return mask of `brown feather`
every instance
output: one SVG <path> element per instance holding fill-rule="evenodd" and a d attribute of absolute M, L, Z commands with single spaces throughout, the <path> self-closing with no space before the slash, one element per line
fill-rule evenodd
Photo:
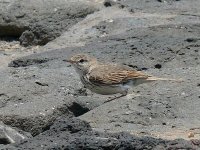
<path fill-rule="evenodd" d="M 139 79 L 147 79 L 149 76 L 143 73 L 132 69 L 124 66 L 114 65 L 113 64 L 111 65 L 107 64 L 109 65 L 97 65 L 99 66 L 95 68 L 90 71 L 89 76 L 89 81 L 95 84 L 110 84 L 108 85 L 118 84 L 122 83 L 127 82 L 130 80 Z"/>

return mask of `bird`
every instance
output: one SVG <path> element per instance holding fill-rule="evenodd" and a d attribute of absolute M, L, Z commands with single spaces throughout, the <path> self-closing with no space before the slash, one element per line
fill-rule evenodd
<path fill-rule="evenodd" d="M 182 80 L 163 78 L 154 77 L 154 76 L 146 74 L 140 71 L 134 70 L 134 69 L 127 66 L 122 65 L 113 63 L 104 62 L 104 63 L 99 61 L 94 57 L 84 53 L 82 54 L 76 54 L 72 55 L 69 59 L 63 60 L 67 62 L 68 62 L 74 67 L 76 71 L 79 75 L 82 83 L 86 88 L 95 93 L 103 95 L 107 95 L 120 94 L 120 96 L 107 100 L 106 102 L 112 101 L 113 100 L 127 95 L 129 90 L 130 89 L 138 85 L 145 83 L 156 81 L 174 81 L 178 82 L 182 81 Z"/>

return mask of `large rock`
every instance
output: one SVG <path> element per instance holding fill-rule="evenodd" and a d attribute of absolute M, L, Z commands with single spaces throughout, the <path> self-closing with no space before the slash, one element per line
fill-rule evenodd
<path fill-rule="evenodd" d="M 15 129 L 10 127 L 6 125 L 1 122 L 0 123 L 0 145 L 3 144 L 5 145 L 13 143 L 21 143 L 19 142 L 29 139 L 27 138 L 32 138 L 32 135 L 31 137 L 30 133 L 25 132 L 18 129 Z"/>
<path fill-rule="evenodd" d="M 200 13 L 197 7 L 200 1 L 194 1 L 190 2 L 183 0 L 179 1 L 175 1 L 171 0 L 162 3 L 157 1 L 147 2 L 146 0 L 136 1 L 129 0 L 123 1 L 118 1 L 108 0 L 103 3 L 109 4 L 113 7 L 106 7 L 99 10 L 89 15 L 84 19 L 80 21 L 68 30 L 62 34 L 62 35 L 51 42 L 44 46 L 44 49 L 50 50 L 68 47 L 76 47 L 83 46 L 88 43 L 95 39 L 102 37 L 119 35 L 123 33 L 126 34 L 130 29 L 130 31 L 134 28 L 138 28 L 138 32 L 142 32 L 145 28 L 150 27 L 154 27 L 168 24 L 170 25 L 179 26 L 181 29 L 181 24 L 199 24 L 199 15 Z"/>
<path fill-rule="evenodd" d="M 72 74 L 68 74 L 69 70 L 63 64 L 63 67 L 60 66 L 55 68 L 47 69 L 46 67 L 45 72 L 42 68 L 45 66 L 39 66 L 41 67 L 34 66 L 27 68 L 13 69 L 8 72 L 0 73 L 8 77 L 6 79 L 2 76 L 0 80 L 4 86 L 1 86 L 1 92 L 0 96 L 1 102 L 0 119 L 6 124 L 17 127 L 23 130 L 30 132 L 34 135 L 40 133 L 51 125 L 54 120 L 59 116 L 64 113 L 68 114 L 70 116 L 78 116 L 88 111 L 96 106 L 96 104 L 99 105 L 99 102 L 92 102 L 85 96 L 82 97 L 86 100 L 80 100 L 80 98 L 74 98 L 73 95 L 79 95 L 79 93 L 76 89 L 81 88 L 79 83 L 72 80 L 68 77 L 75 76 Z M 57 69 L 60 67 L 59 72 Z M 44 74 L 42 73 L 47 72 Z"/>
<path fill-rule="evenodd" d="M 22 127 L 28 131 L 30 131 L 30 124 L 34 124 L 35 130 L 40 129 L 37 133 L 42 131 L 41 126 L 38 127 L 34 122 L 30 121 L 32 118 L 40 125 L 40 121 L 47 126 L 59 115 L 69 111 L 74 112 L 75 108 L 79 108 L 84 113 L 103 103 L 109 97 L 96 95 L 80 96 L 74 99 L 74 94 L 81 85 L 77 75 L 71 67 L 67 63 L 62 61 L 74 53 L 85 52 L 95 56 L 102 61 L 111 61 L 124 64 L 139 70 L 143 70 L 150 74 L 161 77 L 176 78 L 184 78 L 184 83 L 169 83 L 157 82 L 157 84 L 152 84 L 142 85 L 136 88 L 135 92 L 139 91 L 141 96 L 133 99 L 125 97 L 110 103 L 106 104 L 80 117 L 90 122 L 92 126 L 98 130 L 102 130 L 107 129 L 113 131 L 117 130 L 122 131 L 127 130 L 133 133 L 139 133 L 143 134 L 143 129 L 147 135 L 151 134 L 158 136 L 163 130 L 164 125 L 166 128 L 166 135 L 169 130 L 180 130 L 180 137 L 186 138 L 190 128 L 198 126 L 199 122 L 198 108 L 194 106 L 199 105 L 199 98 L 198 87 L 199 78 L 198 65 L 199 63 L 197 47 L 200 41 L 197 38 L 199 30 L 199 25 L 184 25 L 185 27 L 173 25 L 160 26 L 147 28 L 141 32 L 134 28 L 127 32 L 122 34 L 97 39 L 83 47 L 49 51 L 17 59 L 10 63 L 11 68 L 7 79 L 2 77 L 2 82 L 5 86 L 0 89 L 4 94 L 2 98 L 7 102 L 0 110 L 4 122 Z M 23 124 L 18 124 L 7 117 L 15 118 L 17 113 L 18 117 L 17 120 L 25 115 L 27 119 L 25 128 Z M 19 111 L 14 104 L 17 102 L 17 107 L 25 111 Z M 72 115 L 79 116 L 81 112 L 77 112 Z M 34 119 L 42 117 L 42 119 Z M 24 103 L 21 106 L 20 102 Z"/>
<path fill-rule="evenodd" d="M 34 135 L 38 134 L 47 129 L 57 117 L 65 113 L 70 116 L 78 116 L 83 114 L 97 106 L 103 103 L 104 99 L 100 100 L 98 96 L 94 97 L 88 96 L 88 92 L 83 89 L 78 77 L 75 75 L 75 71 L 65 62 L 63 60 L 68 55 L 66 50 L 56 50 L 58 51 L 47 52 L 42 54 L 38 54 L 32 55 L 22 58 L 13 61 L 10 65 L 11 67 L 6 70 L 1 70 L 0 83 L 5 86 L 0 86 L 0 103 L 0 119 L 6 124 L 17 127 L 28 132 L 30 132 Z"/>
<path fill-rule="evenodd" d="M 91 1 L 67 0 L 52 0 L 44 1 L 38 0 L 34 1 L 18 0 L 12 1 L 7 1 L 6 6 L 4 2 L 0 3 L 0 8 L 2 5 L 2 9 L 0 11 L 0 36 L 13 36 L 20 37 L 20 43 L 26 46 L 29 45 L 37 45 L 35 44 L 43 45 L 61 35 L 61 33 L 84 18 L 89 14 L 94 12 L 94 11 L 98 10 L 99 3 L 89 2 Z"/>
<path fill-rule="evenodd" d="M 8 146 L 4 146 L 2 149 L 12 150 L 17 149 L 23 150 L 28 149 L 35 149 L 39 150 L 48 149 L 65 149 L 84 150 L 91 149 L 95 150 L 104 149 L 129 149 L 142 150 L 144 149 L 149 150 L 156 149 L 154 150 L 167 149 L 197 149 L 200 147 L 194 144 L 190 141 L 180 140 L 169 141 L 169 140 L 156 139 L 149 137 L 145 137 L 139 138 L 123 132 L 121 133 L 112 134 L 93 131 L 87 122 L 80 120 L 76 118 L 68 119 L 67 120 L 65 116 L 58 119 L 50 128 L 50 129 L 35 137 L 29 140 L 17 144 L 13 144 Z"/>
<path fill-rule="evenodd" d="M 180 15 L 187 14 L 188 11 L 189 13 L 189 15 L 197 13 L 199 11 L 197 6 L 198 6 L 200 1 L 198 0 L 193 0 L 189 1 L 185 0 L 155 0 L 151 1 L 147 0 L 128 0 L 124 1 L 118 0 L 111 0 L 114 1 L 123 8 L 127 8 L 130 12 L 139 12 L 137 11 L 143 12 L 147 12 L 152 14 L 157 13 L 161 13 L 159 14 L 166 13 L 170 13 L 177 14 L 180 12 L 182 12 L 182 14 Z"/>

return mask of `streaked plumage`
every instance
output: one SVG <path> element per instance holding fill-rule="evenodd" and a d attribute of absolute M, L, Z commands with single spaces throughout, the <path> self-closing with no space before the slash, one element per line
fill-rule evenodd
<path fill-rule="evenodd" d="M 81 81 L 86 87 L 87 88 L 94 92 L 99 94 L 108 95 L 120 93 L 123 95 L 126 95 L 128 91 L 131 87 L 136 86 L 143 83 L 148 82 L 160 80 L 174 81 L 178 81 L 180 80 L 161 78 L 153 77 L 153 76 L 142 73 L 144 72 L 137 71 L 131 68 L 124 66 L 116 64 L 108 63 L 107 64 L 103 63 L 97 61 L 96 58 L 89 56 L 85 54 L 78 54 L 73 56 L 68 60 L 67 61 L 71 63 L 75 68 L 77 72 L 80 76 Z"/>

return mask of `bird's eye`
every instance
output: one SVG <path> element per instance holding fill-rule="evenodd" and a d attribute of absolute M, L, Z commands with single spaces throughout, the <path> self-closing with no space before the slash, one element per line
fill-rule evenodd
<path fill-rule="evenodd" d="M 82 59 L 78 61 L 81 63 L 86 62 L 84 61 L 86 60 Z"/>

